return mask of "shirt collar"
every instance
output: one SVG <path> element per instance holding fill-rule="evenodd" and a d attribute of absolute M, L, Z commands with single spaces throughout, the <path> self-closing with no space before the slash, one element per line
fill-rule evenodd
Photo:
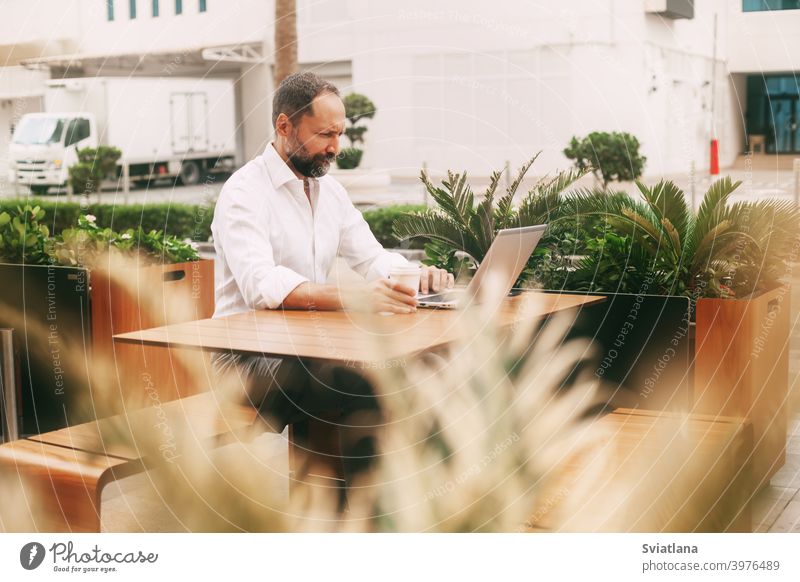
<path fill-rule="evenodd" d="M 278 153 L 273 143 L 269 143 L 266 147 L 263 155 L 273 187 L 277 190 L 284 185 L 294 180 L 299 181 L 299 180 L 287 164 Z"/>

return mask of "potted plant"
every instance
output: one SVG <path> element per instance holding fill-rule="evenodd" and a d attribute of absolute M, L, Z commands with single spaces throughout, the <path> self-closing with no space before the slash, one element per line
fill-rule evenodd
<path fill-rule="evenodd" d="M 17 350 L 49 348 L 33 357 L 23 353 L 22 361 L 29 367 L 23 370 L 23 407 L 36 411 L 36 421 L 23 423 L 23 430 L 29 433 L 49 430 L 88 419 L 86 411 L 70 409 L 69 397 L 83 390 L 91 390 L 91 365 L 93 356 L 111 357 L 116 364 L 121 389 L 142 395 L 141 402 L 152 401 L 155 393 L 163 402 L 183 395 L 188 387 L 181 382 L 188 374 L 170 358 L 169 351 L 133 346 L 115 346 L 111 340 L 114 334 L 160 325 L 180 320 L 168 309 L 168 299 L 176 295 L 186 299 L 188 315 L 179 316 L 190 319 L 210 317 L 213 312 L 213 261 L 200 260 L 193 246 L 157 231 L 130 229 L 122 233 L 97 226 L 92 215 L 81 216 L 75 226 L 53 237 L 43 222 L 45 213 L 38 207 L 26 205 L 0 215 L 0 272 L 15 284 L 7 286 L 1 299 L 8 304 L 3 323 L 18 330 Z M 86 346 L 84 362 L 66 361 L 56 357 L 59 352 L 79 352 Z M 49 360 L 43 382 L 33 381 L 40 372 L 35 366 L 41 359 Z M 48 338 L 41 338 L 35 330 L 43 330 Z M 24 314 L 24 325 L 14 317 Z"/>
<path fill-rule="evenodd" d="M 624 194 L 582 190 L 561 194 L 575 177 L 562 173 L 543 187 L 541 182 L 514 208 L 512 190 L 495 204 L 493 198 L 499 174 L 495 174 L 483 201 L 476 206 L 464 174 L 450 174 L 439 189 L 421 176 L 438 207 L 411 214 L 396 223 L 396 236 L 426 238 L 427 263 L 454 270 L 472 268 L 481 261 L 498 227 L 548 223 L 548 230 L 517 284 L 526 284 L 560 291 L 609 294 L 603 317 L 594 321 L 604 327 L 612 320 L 611 339 L 596 372 L 599 377 L 611 366 L 630 361 L 648 373 L 635 389 L 647 399 L 636 404 L 661 408 L 667 403 L 680 409 L 748 417 L 753 422 L 755 449 L 753 456 L 757 481 L 763 483 L 782 465 L 786 424 L 784 406 L 787 395 L 788 294 L 782 276 L 790 272 L 788 264 L 800 246 L 796 230 L 800 212 L 789 204 L 770 200 L 729 204 L 730 195 L 739 186 L 727 177 L 710 186 L 697 213 L 692 212 L 682 191 L 669 181 L 649 188 L 639 182 L 641 202 Z M 671 390 L 675 389 L 662 379 L 689 376 L 681 351 L 689 347 L 690 319 L 696 320 L 694 387 L 690 393 L 652 394 L 655 379 Z M 638 356 L 632 360 L 621 357 L 622 346 L 638 354 L 640 340 L 632 341 L 630 330 L 634 319 L 639 329 L 658 324 L 644 339 L 657 335 L 658 348 L 643 367 Z M 619 306 L 624 316 L 619 322 L 606 316 Z M 658 312 L 672 314 L 664 323 Z M 656 309 L 656 318 L 641 316 Z M 622 375 L 628 377 L 631 371 L 623 368 Z M 673 374 L 663 372 L 668 363 Z"/>
<path fill-rule="evenodd" d="M 364 144 L 364 136 L 369 127 L 363 124 L 363 120 L 374 118 L 377 110 L 374 104 L 367 96 L 357 93 L 351 93 L 343 97 L 346 118 L 348 124 L 344 131 L 349 143 L 349 147 L 342 148 L 336 160 L 337 169 L 334 173 L 339 180 L 350 192 L 371 191 L 388 186 L 390 179 L 389 173 L 372 170 L 359 170 L 364 151 L 360 146 Z"/>
<path fill-rule="evenodd" d="M 426 263 L 467 277 L 482 261 L 497 231 L 501 228 L 547 224 L 547 230 L 515 285 L 559 292 L 586 292 L 576 275 L 584 275 L 574 265 L 577 256 L 590 255 L 603 244 L 598 240 L 598 232 L 604 232 L 602 217 L 580 210 L 590 199 L 600 208 L 621 204 L 629 198 L 623 193 L 610 194 L 600 190 L 567 192 L 571 185 L 584 174 L 581 170 L 571 170 L 537 181 L 517 205 L 513 202 L 522 181 L 536 157 L 522 166 L 502 197 L 495 199 L 501 172 L 494 173 L 481 202 L 476 206 L 466 175 L 450 173 L 440 187 L 433 185 L 424 173 L 421 178 L 435 204 L 434 208 L 405 214 L 395 221 L 395 235 L 402 240 L 425 240 Z M 608 301 L 584 309 L 573 325 L 573 336 L 591 336 L 601 350 L 596 374 L 618 387 L 609 398 L 610 405 L 632 407 L 685 408 L 688 401 L 688 388 L 685 371 L 689 361 L 688 337 L 679 330 L 688 317 L 688 300 L 659 295 L 654 291 L 608 288 L 591 289 L 593 293 L 608 295 Z M 669 371 L 661 371 L 655 384 L 669 386 L 671 390 L 642 390 L 662 354 L 669 349 L 673 354 Z M 637 326 L 625 327 L 626 319 L 632 312 L 636 314 Z M 614 278 L 615 265 L 608 265 L 608 277 Z M 624 340 L 620 340 L 620 329 L 625 329 Z"/>
<path fill-rule="evenodd" d="M 671 182 L 662 182 L 651 188 L 638 182 L 642 203 L 626 197 L 608 201 L 597 197 L 579 196 L 574 200 L 580 212 L 604 219 L 592 251 L 563 281 L 567 287 L 589 291 L 616 289 L 637 292 L 646 287 L 649 292 L 688 297 L 695 326 L 693 389 L 689 409 L 706 414 L 747 417 L 753 424 L 755 448 L 751 457 L 757 486 L 763 485 L 783 465 L 787 424 L 784 406 L 788 395 L 788 344 L 789 322 L 787 277 L 800 245 L 797 229 L 800 213 L 791 203 L 771 200 L 730 204 L 730 196 L 740 184 L 724 177 L 709 188 L 696 214 L 691 211 L 684 193 Z"/>

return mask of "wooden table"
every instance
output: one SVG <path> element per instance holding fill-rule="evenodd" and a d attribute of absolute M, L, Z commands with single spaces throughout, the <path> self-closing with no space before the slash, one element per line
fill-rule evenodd
<path fill-rule="evenodd" d="M 476 318 L 470 311 L 453 310 L 419 309 L 416 313 L 390 316 L 354 312 L 267 310 L 247 312 L 222 318 L 180 323 L 134 332 L 114 335 L 115 342 L 121 343 L 263 355 L 273 357 L 301 358 L 336 362 L 353 366 L 410 357 L 444 346 L 475 332 L 474 325 L 464 325 L 464 318 Z M 604 297 L 527 292 L 504 300 L 491 319 L 497 326 L 506 327 L 524 320 L 540 320 L 555 314 L 572 310 L 576 318 L 579 308 L 604 301 Z M 336 421 L 326 422 L 319 420 L 290 426 L 290 445 L 301 439 L 310 444 L 304 448 L 304 464 L 298 461 L 298 447 L 290 446 L 290 465 L 295 468 L 314 464 L 316 473 L 341 480 Z"/>
<path fill-rule="evenodd" d="M 226 351 L 280 357 L 295 357 L 352 363 L 373 361 L 379 355 L 386 359 L 406 357 L 440 347 L 459 339 L 465 332 L 463 318 L 472 316 L 469 311 L 420 309 L 414 314 L 386 316 L 353 312 L 264 310 L 248 312 L 217 319 L 206 319 L 115 335 L 115 341 L 145 345 L 202 349 L 212 351 Z M 573 310 L 606 300 L 600 296 L 563 295 L 531 292 L 506 299 L 498 310 L 494 321 L 501 328 L 525 319 L 542 319 L 559 312 Z"/>

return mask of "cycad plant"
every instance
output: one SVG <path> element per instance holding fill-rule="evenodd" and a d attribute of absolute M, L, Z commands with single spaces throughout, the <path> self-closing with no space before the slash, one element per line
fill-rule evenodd
<path fill-rule="evenodd" d="M 570 276 L 569 288 L 585 290 L 684 295 L 694 298 L 705 297 L 732 298 L 742 297 L 772 288 L 779 284 L 799 237 L 800 211 L 789 202 L 775 200 L 729 203 L 730 196 L 740 184 L 727 177 L 716 181 L 706 193 L 697 213 L 693 213 L 682 190 L 670 181 L 662 181 L 651 188 L 637 182 L 643 201 L 621 196 L 606 198 L 584 193 L 569 195 L 577 214 L 597 217 L 594 252 L 587 255 Z"/>
<path fill-rule="evenodd" d="M 479 266 L 499 228 L 547 224 L 549 228 L 516 285 L 533 284 L 548 289 L 674 295 L 691 297 L 738 298 L 776 287 L 788 270 L 788 264 L 800 248 L 800 212 L 791 202 L 775 200 L 730 203 L 731 194 L 741 185 L 726 176 L 709 187 L 696 214 L 689 205 L 685 193 L 671 181 L 662 181 L 651 188 L 637 181 L 641 201 L 621 192 L 579 189 L 565 192 L 583 173 L 569 170 L 538 181 L 516 207 L 513 200 L 523 179 L 536 157 L 523 165 L 503 196 L 495 200 L 502 172 L 493 173 L 483 199 L 477 205 L 465 173 L 450 173 L 438 188 L 423 171 L 421 179 L 437 207 L 410 213 L 395 220 L 394 233 L 401 240 L 418 237 L 427 241 L 425 263 L 459 274 Z"/>
<path fill-rule="evenodd" d="M 584 174 L 579 170 L 560 171 L 555 177 L 545 177 L 537 182 L 518 206 L 514 207 L 514 198 L 526 174 L 539 154 L 520 167 L 515 177 L 501 196 L 496 198 L 503 171 L 493 173 L 482 200 L 476 206 L 473 191 L 467 180 L 467 173 L 448 172 L 440 187 L 433 184 L 426 172 L 422 172 L 420 178 L 437 207 L 402 215 L 394 223 L 394 234 L 400 241 L 418 237 L 426 240 L 424 263 L 446 269 L 458 275 L 477 267 L 485 256 L 497 232 L 503 228 L 548 224 L 560 217 L 565 208 L 560 199 L 561 193 Z M 533 258 L 517 283 L 521 284 L 533 277 Z M 546 248 L 551 239 L 543 240 L 542 248 Z M 552 239 L 553 228 L 547 231 Z"/>

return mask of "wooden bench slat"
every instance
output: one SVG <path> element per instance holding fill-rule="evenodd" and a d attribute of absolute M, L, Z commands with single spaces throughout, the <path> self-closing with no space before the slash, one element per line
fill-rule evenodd
<path fill-rule="evenodd" d="M 256 420 L 257 412 L 254 408 L 224 401 L 221 396 L 213 392 L 207 392 L 145 409 L 132 411 L 125 415 L 83 424 L 31 437 L 30 440 L 77 449 L 95 454 L 108 455 L 128 460 L 136 460 L 142 457 L 141 447 L 147 444 L 143 439 L 163 437 L 167 439 L 169 435 L 164 433 L 163 425 L 178 436 L 185 436 L 190 430 L 193 438 L 205 440 L 249 427 Z"/>
<path fill-rule="evenodd" d="M 38 531 L 100 531 L 100 496 L 102 488 L 109 482 L 145 470 L 149 464 L 142 450 L 158 450 L 149 439 L 158 438 L 159 422 L 171 427 L 178 437 L 185 437 L 188 431 L 195 440 L 208 440 L 251 427 L 258 416 L 254 408 L 225 401 L 218 393 L 208 392 L 122 415 L 30 437 L 0 446 L 0 469 L 17 474 L 26 487 L 32 489 L 45 523 L 36 523 Z"/>
<path fill-rule="evenodd" d="M 23 486 L 30 494 L 31 502 L 35 507 L 33 518 L 37 531 L 97 532 L 100 528 L 99 503 L 99 494 L 109 475 L 113 475 L 117 468 L 122 469 L 129 461 L 34 441 L 23 439 L 0 446 L 0 470 L 17 474 Z"/>

